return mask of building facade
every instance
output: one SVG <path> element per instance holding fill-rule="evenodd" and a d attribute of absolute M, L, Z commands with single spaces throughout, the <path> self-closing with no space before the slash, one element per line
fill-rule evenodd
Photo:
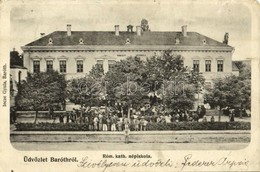
<path fill-rule="evenodd" d="M 115 61 L 123 59 L 129 56 L 138 56 L 144 59 L 154 55 L 159 55 L 165 50 L 171 50 L 175 53 L 184 56 L 184 64 L 189 67 L 194 68 L 203 74 L 207 82 L 210 82 L 213 78 L 225 76 L 232 73 L 232 56 L 234 48 L 224 43 L 219 42 L 210 38 L 195 32 L 187 32 L 187 26 L 182 26 L 181 32 L 160 32 L 142 31 L 140 26 L 137 26 L 134 33 L 132 25 L 127 26 L 127 31 L 119 31 L 119 26 L 115 25 L 115 31 L 111 32 L 101 32 L 95 31 L 91 32 L 79 31 L 71 31 L 71 25 L 67 25 L 67 31 L 56 31 L 26 45 L 22 47 L 24 58 L 24 65 L 31 73 L 35 72 L 52 70 L 53 69 L 65 74 L 67 79 L 85 76 L 91 69 L 93 65 L 98 64 L 102 65 L 105 72 L 108 71 Z"/>
<path fill-rule="evenodd" d="M 135 32 L 132 25 L 128 25 L 125 31 L 119 31 L 119 25 L 115 25 L 114 31 L 71 31 L 71 25 L 67 25 L 67 31 L 55 31 L 47 35 L 41 33 L 41 38 L 30 43 L 22 47 L 24 60 L 24 65 L 30 73 L 38 72 L 42 72 L 50 70 L 56 70 L 65 75 L 67 79 L 82 77 L 88 74 L 94 65 L 98 64 L 103 67 L 106 73 L 115 62 L 130 56 L 139 56 L 142 60 L 155 55 L 159 55 L 166 50 L 172 50 L 174 53 L 182 55 L 184 59 L 184 65 L 194 69 L 202 73 L 205 79 L 205 84 L 210 87 L 214 78 L 223 77 L 233 74 L 238 75 L 238 70 L 232 62 L 233 47 L 228 45 L 228 34 L 226 33 L 224 37 L 224 41 L 220 42 L 196 32 L 187 32 L 187 26 L 182 26 L 179 32 L 165 32 L 143 31 L 141 26 L 136 26 Z M 203 96 L 199 94 L 197 104 L 203 104 Z"/>
<path fill-rule="evenodd" d="M 64 73 L 67 79 L 86 76 L 93 66 L 93 65 L 98 64 L 102 66 L 105 72 L 112 66 L 114 62 L 125 58 L 129 56 L 138 56 L 142 59 L 148 58 L 154 55 L 159 55 L 166 50 L 171 50 L 175 53 L 183 56 L 185 65 L 202 73 L 205 78 L 206 84 L 211 84 L 213 78 L 222 77 L 232 74 L 232 72 L 236 72 L 232 63 L 232 56 L 234 48 L 228 45 L 228 34 L 226 33 L 223 42 L 217 41 L 196 32 L 187 32 L 187 26 L 182 26 L 179 32 L 165 32 L 143 31 L 141 26 L 136 26 L 135 32 L 132 25 L 127 26 L 125 31 L 119 31 L 119 25 L 115 25 L 114 31 L 71 31 L 71 25 L 67 25 L 67 31 L 56 31 L 47 35 L 42 34 L 41 38 L 30 43 L 22 47 L 24 59 L 24 65 L 31 73 L 43 71 L 54 70 Z"/>

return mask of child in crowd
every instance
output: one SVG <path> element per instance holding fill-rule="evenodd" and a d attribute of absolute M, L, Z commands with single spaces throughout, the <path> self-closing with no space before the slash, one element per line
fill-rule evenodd
<path fill-rule="evenodd" d="M 143 131 L 146 131 L 146 127 L 148 123 L 148 121 L 144 119 L 143 124 Z"/>
<path fill-rule="evenodd" d="M 102 131 L 107 131 L 107 118 L 104 116 L 103 115 L 102 122 Z"/>
<path fill-rule="evenodd" d="M 211 122 L 215 122 L 215 119 L 213 115 L 211 118 Z"/>
<path fill-rule="evenodd" d="M 207 122 L 207 119 L 205 115 L 204 114 L 202 122 Z"/>
<path fill-rule="evenodd" d="M 110 131 L 111 131 L 111 119 L 110 114 L 107 118 L 107 130 Z"/>
<path fill-rule="evenodd" d="M 94 131 L 97 131 L 98 129 L 98 122 L 99 120 L 97 116 L 95 116 L 93 120 L 94 127 Z"/>
<path fill-rule="evenodd" d="M 116 125 L 117 119 L 115 115 L 113 115 L 113 117 L 111 119 L 111 124 L 112 122 L 111 127 L 111 131 L 116 131 Z"/>
<path fill-rule="evenodd" d="M 122 131 L 122 127 L 123 121 L 122 123 L 122 118 L 120 118 L 117 123 L 118 129 L 118 131 Z"/>
<path fill-rule="evenodd" d="M 139 131 L 139 126 L 140 122 L 138 118 L 136 118 L 134 123 L 135 125 L 135 131 Z"/>
<path fill-rule="evenodd" d="M 128 144 L 129 143 L 129 139 L 130 131 L 128 124 L 126 124 L 125 127 L 124 131 L 125 139 L 125 143 Z"/>
<path fill-rule="evenodd" d="M 145 117 L 141 117 L 140 124 L 140 131 L 143 131 L 144 118 Z"/>

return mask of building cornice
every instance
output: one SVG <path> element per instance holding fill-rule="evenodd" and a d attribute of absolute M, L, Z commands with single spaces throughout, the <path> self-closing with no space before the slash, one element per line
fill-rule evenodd
<path fill-rule="evenodd" d="M 118 46 L 84 46 L 80 45 L 82 46 L 23 46 L 21 47 L 23 51 L 161 51 L 165 50 L 182 51 L 228 51 L 233 52 L 234 48 L 229 46 L 225 47 L 215 46 L 186 46 L 166 45 L 162 46 L 154 45 L 138 45 Z"/>

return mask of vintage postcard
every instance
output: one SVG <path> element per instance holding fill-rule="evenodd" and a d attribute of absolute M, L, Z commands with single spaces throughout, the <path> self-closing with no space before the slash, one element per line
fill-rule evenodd
<path fill-rule="evenodd" d="M 25 0 L 1 1 L 0 6 L 0 67 L 1 87 L 0 100 L 0 132 L 0 172 L 56 171 L 72 172 L 91 171 L 111 172 L 132 171 L 260 171 L 260 162 L 259 69 L 260 40 L 259 29 L 260 5 L 258 1 L 250 0 L 215 0 L 211 1 L 201 0 L 189 0 L 181 1 L 159 0 L 142 1 L 132 0 L 120 1 L 86 0 L 45 1 Z"/>

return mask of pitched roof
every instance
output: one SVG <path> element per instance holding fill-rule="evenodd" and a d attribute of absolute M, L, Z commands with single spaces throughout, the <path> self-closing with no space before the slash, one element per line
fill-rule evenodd
<path fill-rule="evenodd" d="M 232 71 L 239 71 L 239 69 L 237 65 L 236 66 L 236 61 L 232 61 Z"/>
<path fill-rule="evenodd" d="M 71 36 L 67 36 L 67 31 L 56 31 L 52 33 L 30 43 L 25 46 L 47 46 L 50 37 L 53 41 L 53 46 L 66 46 L 79 45 L 79 40 L 82 38 L 84 42 L 84 45 L 117 45 L 117 46 L 126 44 L 126 40 L 129 39 L 131 45 L 165 45 L 188 46 L 209 46 L 228 47 L 233 48 L 230 46 L 222 43 L 208 37 L 200 34 L 196 32 L 187 32 L 187 37 L 184 37 L 181 32 L 153 32 L 155 31 L 147 32 L 142 32 L 142 36 L 137 36 L 136 32 L 120 32 L 120 36 L 116 36 L 114 32 L 110 31 L 72 31 Z M 179 38 L 180 42 L 179 44 L 175 44 L 175 38 Z M 206 44 L 203 43 L 203 40 L 206 40 Z"/>

